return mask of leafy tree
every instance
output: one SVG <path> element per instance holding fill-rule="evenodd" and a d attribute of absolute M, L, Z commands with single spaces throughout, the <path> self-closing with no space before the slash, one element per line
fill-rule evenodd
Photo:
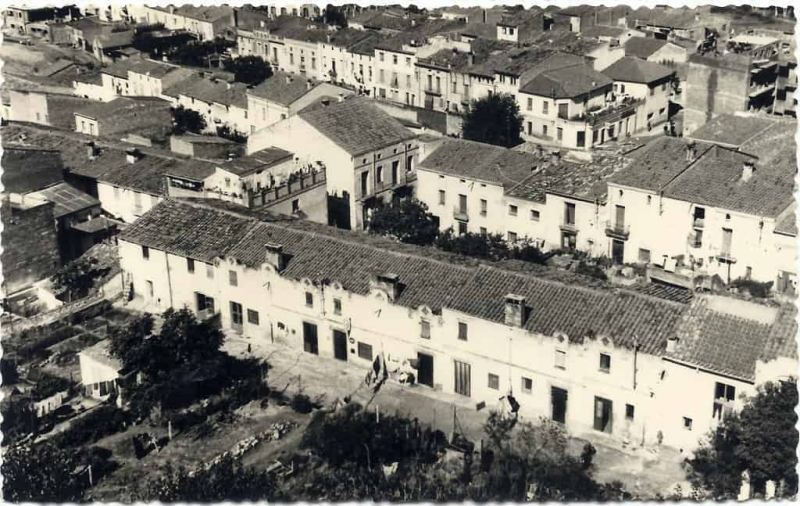
<path fill-rule="evenodd" d="M 166 471 L 162 476 L 149 482 L 137 492 L 136 501 L 186 502 L 259 501 L 275 501 L 281 499 L 274 479 L 268 472 L 244 468 L 241 463 L 228 456 L 212 467 L 191 473 L 184 467 L 175 468 L 168 464 Z"/>
<path fill-rule="evenodd" d="M 39 426 L 39 421 L 33 409 L 29 398 L 18 398 L 4 400 L 0 406 L 3 418 L 0 424 L 0 429 L 3 434 L 3 443 L 4 445 L 24 437 L 32 433 L 37 433 Z"/>
<path fill-rule="evenodd" d="M 64 289 L 70 294 L 70 298 L 85 296 L 94 285 L 95 280 L 105 273 L 97 267 L 99 262 L 96 258 L 79 258 L 66 264 L 59 269 L 53 277 L 54 285 L 56 289 Z"/>
<path fill-rule="evenodd" d="M 227 125 L 223 125 L 218 127 L 217 128 L 217 134 L 218 136 L 232 141 L 241 144 L 245 144 L 247 141 L 247 136 L 240 133 Z"/>
<path fill-rule="evenodd" d="M 173 134 L 181 135 L 187 132 L 200 133 L 206 128 L 206 122 L 203 116 L 194 110 L 186 109 L 182 105 L 171 109 L 173 120 Z"/>
<path fill-rule="evenodd" d="M 331 4 L 328 4 L 325 8 L 323 15 L 323 20 L 325 24 L 332 26 L 336 26 L 340 28 L 347 28 L 348 24 L 347 19 L 343 11 L 338 7 Z"/>
<path fill-rule="evenodd" d="M 229 60 L 224 63 L 225 70 L 234 73 L 234 79 L 236 82 L 245 83 L 249 85 L 257 85 L 274 75 L 270 64 L 259 57 L 251 55 Z"/>
<path fill-rule="evenodd" d="M 508 245 L 500 234 L 489 234 L 486 236 L 469 232 L 461 235 L 455 235 L 452 229 L 447 229 L 440 234 L 437 239 L 436 244 L 442 250 L 479 258 L 494 260 L 508 259 L 511 255 Z"/>
<path fill-rule="evenodd" d="M 17 383 L 20 379 L 16 360 L 8 357 L 3 357 L 0 361 L 0 374 L 2 377 L 2 384 L 7 385 L 12 385 Z"/>
<path fill-rule="evenodd" d="M 473 102 L 464 120 L 462 131 L 463 138 L 470 140 L 506 147 L 512 147 L 522 142 L 521 135 L 523 120 L 517 102 L 511 94 L 492 94 L 492 95 Z"/>
<path fill-rule="evenodd" d="M 3 486 L 3 497 L 7 502 L 76 502 L 80 500 L 88 483 L 88 479 L 75 473 L 79 463 L 73 455 L 49 443 L 43 443 L 38 445 L 24 445 L 9 449 L 4 456 L 2 464 Z"/>
<path fill-rule="evenodd" d="M 694 458 L 689 461 L 689 477 L 693 484 L 703 489 L 713 497 L 719 499 L 734 499 L 738 494 L 744 470 L 750 472 L 751 482 L 756 491 L 763 491 L 768 480 L 779 483 L 779 496 L 786 498 L 796 496 L 798 485 L 796 448 L 798 444 L 797 417 L 795 411 L 798 401 L 797 384 L 795 378 L 787 381 L 766 384 L 759 388 L 757 395 L 748 400 L 740 413 L 729 415 L 718 428 L 710 433 L 708 438 L 696 452 Z"/>
<path fill-rule="evenodd" d="M 185 44 L 176 47 L 169 56 L 172 61 L 179 64 L 198 67 L 203 67 L 210 66 L 212 56 L 219 56 L 225 53 L 231 47 L 235 45 L 235 42 L 227 40 L 221 37 L 217 37 L 212 41 L 208 41 Z"/>
<path fill-rule="evenodd" d="M 186 307 L 178 311 L 169 309 L 162 315 L 163 323 L 158 334 L 153 334 L 153 316 L 146 314 L 135 320 L 128 327 L 114 328 L 110 335 L 111 342 L 110 349 L 111 353 L 122 361 L 125 369 L 142 372 L 153 378 L 158 378 L 167 374 L 172 370 L 185 364 L 193 364 L 216 357 L 223 343 L 224 335 L 216 323 L 210 320 L 198 321 L 193 313 Z"/>
<path fill-rule="evenodd" d="M 392 237 L 406 243 L 421 245 L 428 245 L 433 244 L 438 233 L 438 223 L 434 216 L 429 212 L 426 204 L 420 201 L 414 200 L 403 200 L 398 204 L 382 205 L 374 211 L 367 226 L 370 233 Z"/>

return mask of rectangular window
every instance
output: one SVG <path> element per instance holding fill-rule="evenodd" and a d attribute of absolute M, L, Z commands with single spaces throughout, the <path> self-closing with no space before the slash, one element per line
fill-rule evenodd
<path fill-rule="evenodd" d="M 150 255 L 149 254 L 149 247 L 146 246 L 142 246 L 142 257 L 145 259 L 149 259 Z"/>
<path fill-rule="evenodd" d="M 544 102 L 543 100 L 542 113 L 542 114 L 547 115 L 549 112 L 549 103 L 546 99 Z"/>
<path fill-rule="evenodd" d="M 206 264 L 206 272 L 207 278 L 212 279 L 213 279 L 214 275 L 214 268 L 213 264 Z"/>
<path fill-rule="evenodd" d="M 561 127 L 557 128 L 557 139 L 559 142 L 563 140 L 563 128 L 559 128 Z"/>
<path fill-rule="evenodd" d="M 562 369 L 566 369 L 566 352 L 561 350 L 556 350 L 555 355 L 555 367 Z"/>
<path fill-rule="evenodd" d="M 229 282 L 230 286 L 238 286 L 238 276 L 236 271 L 230 270 L 229 271 Z"/>
<path fill-rule="evenodd" d="M 361 175 L 361 191 L 362 195 L 367 195 L 368 193 L 368 181 L 369 173 L 364 171 Z"/>
<path fill-rule="evenodd" d="M 467 323 L 462 322 L 458 322 L 458 339 L 460 340 L 467 341 L 468 339 L 468 327 Z"/>
<path fill-rule="evenodd" d="M 154 286 L 152 281 L 148 280 L 147 282 L 146 280 L 148 290 L 148 294 L 151 299 L 154 295 Z"/>
<path fill-rule="evenodd" d="M 420 337 L 426 339 L 430 339 L 431 335 L 430 334 L 430 322 L 426 320 L 421 320 L 420 323 Z"/>
<path fill-rule="evenodd" d="M 446 199 L 446 194 L 444 190 L 439 190 L 439 205 L 445 205 Z"/>
<path fill-rule="evenodd" d="M 378 184 L 382 184 L 383 182 L 383 167 L 381 166 L 377 166 L 376 171 L 376 179 Z"/>
<path fill-rule="evenodd" d="M 634 420 L 634 416 L 635 410 L 634 406 L 630 404 L 626 404 L 626 414 L 625 416 L 627 420 L 632 421 Z"/>
<path fill-rule="evenodd" d="M 310 292 L 305 292 L 305 305 L 310 308 L 313 307 L 313 294 Z"/>
<path fill-rule="evenodd" d="M 508 238 L 508 242 L 513 243 L 515 243 L 516 242 L 518 237 L 516 232 L 508 231 L 507 236 Z"/>
<path fill-rule="evenodd" d="M 454 370 L 455 374 L 454 383 L 454 387 L 455 393 L 468 397 L 471 396 L 471 365 L 460 361 L 454 361 Z"/>
<path fill-rule="evenodd" d="M 481 216 L 487 216 L 488 203 L 486 199 L 481 199 L 480 204 L 480 212 Z"/>
<path fill-rule="evenodd" d="M 532 394 L 532 388 L 533 384 L 532 379 L 526 377 L 522 377 L 522 383 L 521 388 L 524 393 Z"/>
<path fill-rule="evenodd" d="M 195 271 L 195 264 L 194 259 L 188 258 L 187 258 L 187 269 L 189 273 L 194 273 Z"/>
<path fill-rule="evenodd" d="M 258 325 L 259 325 L 259 314 L 258 312 L 248 308 L 247 313 L 247 319 L 249 324 Z"/>
<path fill-rule="evenodd" d="M 515 205 L 509 205 L 508 211 L 510 216 L 517 216 L 518 214 L 518 207 Z"/>
<path fill-rule="evenodd" d="M 334 314 L 339 315 L 343 314 L 342 313 L 342 303 L 341 299 L 335 298 L 334 301 Z"/>
<path fill-rule="evenodd" d="M 391 175 L 391 180 L 392 184 L 396 184 L 398 183 L 399 175 L 399 161 L 394 161 L 392 162 Z"/>
<path fill-rule="evenodd" d="M 649 94 L 650 96 L 654 96 L 655 92 L 655 87 L 653 87 L 649 89 Z"/>
<path fill-rule="evenodd" d="M 231 301 L 230 303 L 231 317 L 231 321 L 233 325 L 242 325 L 243 321 L 243 313 L 241 304 L 237 302 Z"/>
<path fill-rule="evenodd" d="M 574 203 L 565 203 L 565 225 L 575 225 L 575 213 L 576 207 Z"/>
<path fill-rule="evenodd" d="M 540 219 L 540 211 L 536 210 L 531 210 L 530 213 L 530 219 L 533 221 L 539 221 Z"/>
<path fill-rule="evenodd" d="M 544 137 L 548 137 L 548 127 L 547 125 L 543 125 L 542 128 L 542 133 Z"/>
<path fill-rule="evenodd" d="M 611 359 L 610 355 L 601 352 L 600 357 L 600 371 L 602 372 L 609 373 L 611 366 Z"/>
<path fill-rule="evenodd" d="M 468 224 L 462 221 L 458 221 L 458 232 L 459 236 L 467 234 L 468 230 L 467 225 Z"/>
<path fill-rule="evenodd" d="M 358 342 L 358 356 L 363 359 L 372 361 L 373 355 L 372 346 L 366 343 Z"/>
<path fill-rule="evenodd" d="M 488 236 L 488 232 L 486 227 L 480 227 L 480 233 L 481 237 L 485 238 Z"/>
<path fill-rule="evenodd" d="M 693 424 L 693 420 L 692 419 L 687 417 L 683 417 L 683 425 L 685 429 L 691 431 L 692 429 Z"/>
<path fill-rule="evenodd" d="M 291 212 L 293 213 L 291 214 L 297 214 L 300 210 L 300 206 L 299 199 L 294 199 L 291 204 L 292 208 Z"/>
<path fill-rule="evenodd" d="M 528 111 L 532 111 L 533 109 L 533 99 L 529 97 L 528 99 L 527 97 L 527 109 Z"/>
<path fill-rule="evenodd" d="M 499 376 L 495 375 L 496 374 L 489 373 L 488 376 L 488 387 L 492 389 L 499 390 Z"/>
<path fill-rule="evenodd" d="M 651 259 L 651 254 L 650 250 L 649 250 L 641 248 L 640 247 L 638 256 L 639 258 L 639 263 L 646 264 L 650 263 Z"/>

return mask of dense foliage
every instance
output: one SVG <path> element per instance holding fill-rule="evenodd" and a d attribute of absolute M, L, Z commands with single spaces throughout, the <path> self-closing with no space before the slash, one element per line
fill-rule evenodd
<path fill-rule="evenodd" d="M 506 147 L 512 147 L 522 143 L 521 134 L 523 121 L 518 104 L 512 95 L 496 93 L 484 98 L 472 102 L 470 109 L 464 120 L 462 131 L 462 137 L 466 139 Z"/>
<path fill-rule="evenodd" d="M 236 44 L 233 42 L 219 37 L 211 41 L 198 42 L 180 45 L 173 50 L 169 56 L 170 60 L 176 63 L 183 65 L 199 67 L 209 66 L 211 57 L 218 57 L 223 54 L 231 47 Z"/>
<path fill-rule="evenodd" d="M 186 109 L 182 106 L 177 106 L 179 107 L 171 108 L 171 112 L 173 120 L 173 134 L 181 135 L 190 132 L 199 134 L 207 127 L 206 122 L 203 116 L 194 110 Z"/>
<path fill-rule="evenodd" d="M 68 292 L 70 298 L 76 298 L 85 296 L 94 285 L 95 280 L 104 275 L 107 271 L 98 267 L 99 261 L 95 258 L 79 258 L 66 264 L 59 269 L 53 277 L 54 287 L 58 290 L 64 290 Z"/>
<path fill-rule="evenodd" d="M 3 498 L 10 502 L 49 502 L 58 503 L 75 502 L 81 499 L 83 492 L 88 485 L 87 477 L 73 474 L 79 464 L 75 456 L 53 444 L 44 443 L 35 446 L 24 445 L 9 449 L 4 455 L 2 465 L 3 487 Z"/>
<path fill-rule="evenodd" d="M 469 256 L 496 261 L 513 259 L 542 264 L 546 263 L 548 256 L 544 254 L 527 238 L 521 239 L 510 245 L 500 234 L 489 234 L 485 235 L 470 233 L 456 235 L 452 229 L 448 229 L 439 234 L 436 241 L 436 246 L 442 250 Z"/>
<path fill-rule="evenodd" d="M 234 73 L 234 81 L 251 85 L 257 85 L 272 76 L 273 72 L 270 64 L 259 57 L 250 55 L 229 60 L 224 63 L 225 70 Z"/>
<path fill-rule="evenodd" d="M 415 199 L 413 200 L 402 200 L 398 203 L 384 204 L 373 211 L 367 226 L 369 231 L 374 234 L 389 236 L 406 243 L 421 245 L 433 244 L 438 234 L 438 224 L 434 216 L 429 212 L 426 204 Z"/>
<path fill-rule="evenodd" d="M 328 3 L 323 12 L 322 20 L 325 24 L 342 28 L 347 28 L 348 24 L 347 19 L 343 11 L 338 7 Z"/>
<path fill-rule="evenodd" d="M 731 414 L 711 433 L 692 459 L 688 460 L 690 481 L 715 499 L 735 499 L 739 492 L 743 472 L 748 470 L 753 488 L 757 493 L 763 493 L 768 479 L 778 484 L 778 497 L 787 498 L 796 496 L 798 485 L 796 448 L 798 444 L 797 417 L 795 411 L 798 401 L 797 382 L 793 380 L 765 384 L 753 398 L 749 399 L 739 414 Z"/>
<path fill-rule="evenodd" d="M 233 129 L 227 125 L 222 125 L 217 128 L 217 135 L 222 138 L 227 139 L 240 144 L 245 144 L 247 141 L 247 136 Z"/>

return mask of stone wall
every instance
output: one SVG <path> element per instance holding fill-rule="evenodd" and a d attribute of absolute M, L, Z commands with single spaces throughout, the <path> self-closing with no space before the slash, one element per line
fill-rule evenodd
<path fill-rule="evenodd" d="M 5 294 L 11 294 L 28 287 L 33 283 L 51 276 L 60 265 L 58 243 L 52 203 L 47 203 L 26 209 L 20 209 L 4 200 L 0 209 L 0 215 L 4 227 L 2 233 L 2 243 L 3 251 L 0 257 L 5 281 Z"/>
<path fill-rule="evenodd" d="M 745 58 L 728 55 L 724 58 L 702 57 L 694 55 L 690 61 L 686 81 L 683 87 L 684 103 L 684 135 L 688 135 L 714 117 L 723 114 L 729 114 L 747 110 L 750 74 L 749 69 L 749 61 Z"/>

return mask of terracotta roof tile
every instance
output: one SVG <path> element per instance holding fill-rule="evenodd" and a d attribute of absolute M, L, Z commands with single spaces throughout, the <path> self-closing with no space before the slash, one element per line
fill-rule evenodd
<path fill-rule="evenodd" d="M 79 190 L 66 182 L 64 182 L 39 191 L 33 195 L 42 197 L 54 203 L 54 217 L 59 218 L 66 215 L 71 214 L 87 209 L 100 206 L 99 200 Z"/>
<path fill-rule="evenodd" d="M 4 192 L 25 194 L 46 188 L 62 182 L 64 166 L 60 154 L 56 151 L 34 148 L 10 147 L 3 131 L 3 141 L 4 147 L 2 157 L 2 181 L 4 188 Z"/>
<path fill-rule="evenodd" d="M 625 42 L 624 47 L 626 56 L 636 57 L 637 58 L 646 59 L 667 44 L 666 40 L 644 37 L 631 37 Z"/>
<path fill-rule="evenodd" d="M 674 70 L 668 67 L 662 65 L 637 58 L 630 57 L 626 57 L 617 61 L 601 72 L 615 81 L 619 81 L 648 84 L 664 80 L 675 74 Z"/>

